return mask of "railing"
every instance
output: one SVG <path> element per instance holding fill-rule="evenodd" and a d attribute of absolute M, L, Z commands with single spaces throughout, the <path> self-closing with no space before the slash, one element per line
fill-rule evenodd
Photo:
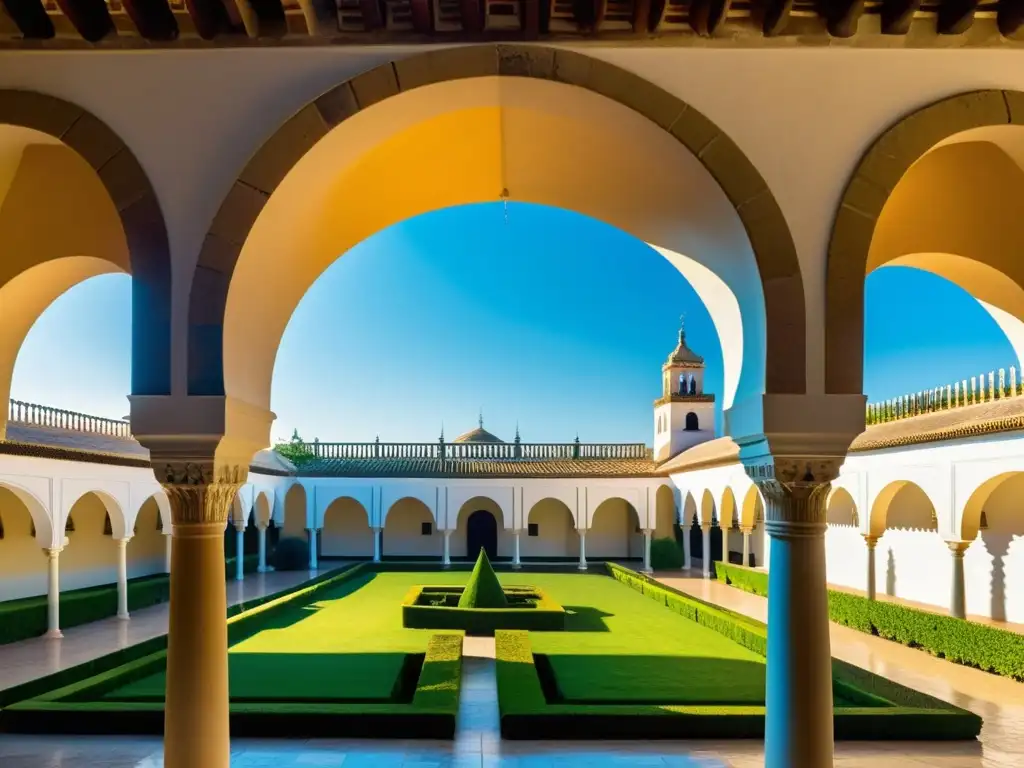
<path fill-rule="evenodd" d="M 441 459 L 542 460 L 604 460 L 645 459 L 650 457 L 650 450 L 642 443 L 453 443 L 440 441 L 429 443 L 388 443 L 376 441 L 371 443 L 355 443 L 321 442 L 317 440 L 310 443 L 303 443 L 303 448 L 318 458 L 345 459 Z"/>
<path fill-rule="evenodd" d="M 1008 381 L 1007 370 L 1003 368 L 946 385 L 867 405 L 866 421 L 868 425 L 890 422 L 937 411 L 948 410 L 1024 395 L 1024 375 L 1019 381 L 1016 366 L 1010 366 Z"/>
<path fill-rule="evenodd" d="M 48 428 L 99 434 L 108 436 L 131 439 L 130 424 L 126 421 L 95 416 L 11 399 L 9 403 L 8 423 L 29 425 Z"/>

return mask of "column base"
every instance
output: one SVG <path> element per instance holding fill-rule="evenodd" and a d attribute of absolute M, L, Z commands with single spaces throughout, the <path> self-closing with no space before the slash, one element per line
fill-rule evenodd
<path fill-rule="evenodd" d="M 514 570 L 521 570 L 522 566 L 521 563 L 513 563 L 510 567 Z"/>
<path fill-rule="evenodd" d="M 449 563 L 442 563 L 442 570 L 450 570 L 453 564 Z"/>
<path fill-rule="evenodd" d="M 654 573 L 654 569 L 648 566 L 643 568 L 642 567 L 641 572 L 649 575 Z"/>
<path fill-rule="evenodd" d="M 581 571 L 586 571 L 589 569 L 588 568 L 587 564 L 583 563 L 582 563 L 578 565 L 578 570 Z"/>
<path fill-rule="evenodd" d="M 53 639 L 63 639 L 63 633 L 58 628 L 53 630 L 48 630 L 43 637 Z"/>
<path fill-rule="evenodd" d="M 258 566 L 257 569 L 257 573 L 266 573 L 271 571 L 272 569 L 270 567 L 266 566 Z"/>
<path fill-rule="evenodd" d="M 116 618 L 119 620 L 126 621 L 130 620 L 130 614 L 128 613 L 121 614 L 119 613 Z"/>

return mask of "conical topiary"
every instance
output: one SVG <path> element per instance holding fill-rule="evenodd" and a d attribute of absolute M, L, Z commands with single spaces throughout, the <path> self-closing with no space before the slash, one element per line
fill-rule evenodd
<path fill-rule="evenodd" d="M 503 591 L 484 550 L 482 548 L 465 589 L 462 594 L 458 604 L 458 608 L 506 608 L 508 604 Z"/>

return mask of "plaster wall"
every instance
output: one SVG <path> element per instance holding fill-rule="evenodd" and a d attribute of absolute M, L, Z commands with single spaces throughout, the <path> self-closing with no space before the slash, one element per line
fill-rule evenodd
<path fill-rule="evenodd" d="M 388 510 L 382 536 L 383 542 L 382 555 L 387 556 L 426 557 L 438 557 L 442 556 L 443 538 L 438 530 L 431 512 L 420 500 L 406 497 L 399 500 Z M 422 535 L 422 523 L 431 523 L 431 535 Z"/>
<path fill-rule="evenodd" d="M 588 558 L 635 558 L 643 556 L 644 538 L 642 532 L 637 532 L 639 521 L 637 514 L 630 504 L 622 499 L 608 499 L 600 504 L 592 514 L 586 538 L 586 553 Z"/>
<path fill-rule="evenodd" d="M 117 574 L 117 544 L 113 537 L 103 534 L 107 510 L 102 501 L 93 493 L 81 497 L 72 507 L 70 513 L 76 530 L 67 534 L 68 544 L 60 555 L 60 587 L 64 591 L 116 582 Z"/>
<path fill-rule="evenodd" d="M 128 544 L 126 555 L 127 559 L 128 579 L 164 572 L 166 563 L 166 540 L 161 528 L 160 513 L 159 508 L 155 500 L 151 498 L 144 503 L 137 518 L 134 534 Z"/>
<path fill-rule="evenodd" d="M 369 526 L 367 513 L 362 504 L 350 497 L 343 497 L 332 502 L 326 511 L 320 536 L 320 552 L 323 557 L 371 557 L 374 550 L 373 533 Z"/>
<path fill-rule="evenodd" d="M 47 557 L 36 540 L 31 536 L 32 520 L 23 503 L 8 489 L 0 487 L 0 519 L 5 534 L 0 542 L 0 601 L 8 600 L 46 593 L 47 585 Z"/>
<path fill-rule="evenodd" d="M 546 498 L 539 501 L 528 511 L 527 524 L 537 524 L 538 535 L 533 537 L 528 535 L 528 528 L 521 534 L 520 545 L 522 557 L 579 557 L 579 539 L 572 516 L 565 504 L 557 499 Z"/>

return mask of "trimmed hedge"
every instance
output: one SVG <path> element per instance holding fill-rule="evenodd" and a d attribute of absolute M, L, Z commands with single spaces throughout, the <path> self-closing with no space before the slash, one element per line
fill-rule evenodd
<path fill-rule="evenodd" d="M 831 621 L 914 648 L 919 648 L 941 658 L 1024 682 L 1024 636 L 1019 634 L 956 618 L 835 590 L 828 590 L 829 617 Z M 738 566 L 718 564 L 718 579 L 745 591 L 766 597 L 768 592 L 768 573 Z"/>
<path fill-rule="evenodd" d="M 273 565 L 276 571 L 297 571 L 309 569 L 309 557 L 310 551 L 309 542 L 304 539 L 295 537 L 288 537 L 279 540 L 273 554 Z"/>
<path fill-rule="evenodd" d="M 677 570 L 682 568 L 684 563 L 684 556 L 682 548 L 675 538 L 657 538 L 651 542 L 650 564 L 653 570 Z"/>
<path fill-rule="evenodd" d="M 485 608 L 467 608 L 420 604 L 424 594 L 430 592 L 456 594 L 462 594 L 462 587 L 440 587 L 418 586 L 410 590 L 403 602 L 402 609 L 403 628 L 461 630 L 469 635 L 490 636 L 500 629 L 513 629 L 543 631 L 560 631 L 564 629 L 564 609 L 541 590 L 527 587 L 508 587 L 505 591 L 512 596 L 516 593 L 535 595 L 539 598 L 537 604 L 531 607 Z"/>
<path fill-rule="evenodd" d="M 233 702 L 229 708 L 232 733 L 247 736 L 320 737 L 454 738 L 461 680 L 462 634 L 439 634 L 431 637 L 419 668 L 415 691 L 409 703 L 323 702 Z M 96 700 L 134 681 L 153 674 L 166 664 L 166 650 L 160 650 L 90 676 L 57 673 L 44 688 L 39 680 L 5 693 L 6 708 L 0 714 L 0 731 L 28 733 L 119 734 L 157 734 L 163 732 L 163 702 Z M 297 589 L 280 593 L 228 619 L 230 644 L 263 628 L 279 609 L 297 600 L 311 600 L 318 591 L 333 587 L 371 568 L 361 563 L 341 573 L 325 574 Z"/>
<path fill-rule="evenodd" d="M 63 630 L 116 615 L 117 609 L 117 584 L 113 583 L 62 592 L 60 596 L 60 625 Z M 47 595 L 39 595 L 0 603 L 0 645 L 40 636 L 47 632 Z M 128 580 L 128 611 L 138 610 L 168 601 L 170 589 L 169 574 L 159 573 Z M 258 567 L 258 555 L 247 555 L 244 560 L 243 568 L 245 573 L 255 572 Z M 235 559 L 225 561 L 225 579 L 233 579 L 235 575 Z"/>

